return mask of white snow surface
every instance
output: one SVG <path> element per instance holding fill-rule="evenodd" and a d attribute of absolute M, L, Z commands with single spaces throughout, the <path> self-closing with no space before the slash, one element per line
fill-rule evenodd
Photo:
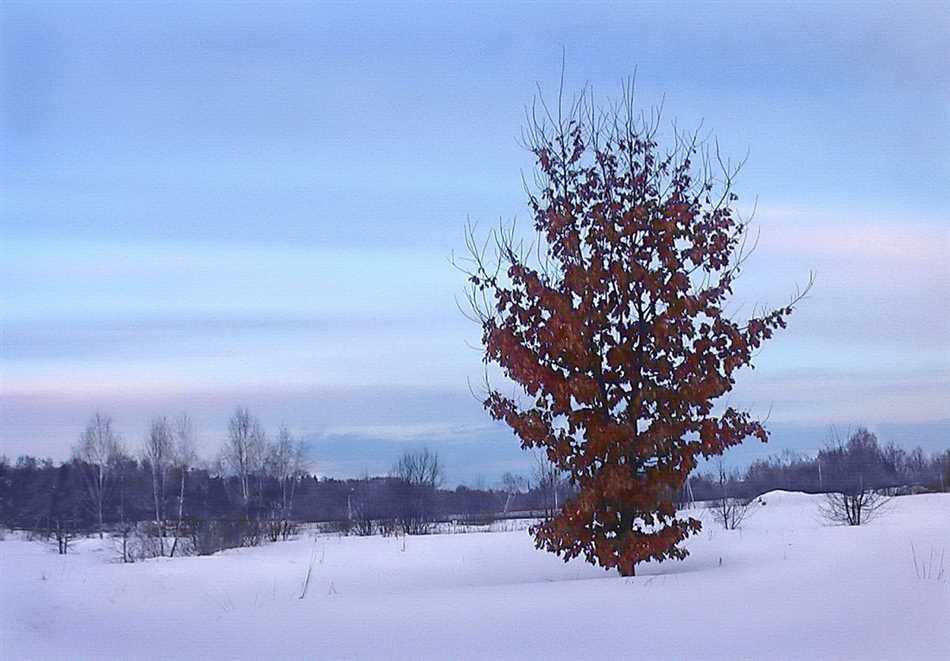
<path fill-rule="evenodd" d="M 152 560 L 131 565 L 117 564 L 110 540 L 83 539 L 69 556 L 59 556 L 47 546 L 9 535 L 0 544 L 0 659 L 732 659 L 950 659 L 950 493 L 894 498 L 886 514 L 862 527 L 827 526 L 816 513 L 821 496 L 773 491 L 739 531 L 724 531 L 703 511 L 704 530 L 686 542 L 691 554 L 687 561 L 641 564 L 636 577 L 625 579 L 576 559 L 568 563 L 535 548 L 527 531 L 433 535 L 403 539 L 301 535 L 297 540 L 203 557 Z M 910 544 L 920 560 L 945 550 L 947 570 L 942 580 L 917 578 Z M 313 573 L 307 597 L 298 598 L 312 557 Z"/>

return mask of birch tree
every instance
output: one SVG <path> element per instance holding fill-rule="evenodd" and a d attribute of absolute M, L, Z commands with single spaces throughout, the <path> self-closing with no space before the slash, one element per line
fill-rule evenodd
<path fill-rule="evenodd" d="M 246 508 L 249 503 L 251 494 L 250 488 L 252 478 L 260 469 L 263 457 L 263 450 L 265 443 L 265 435 L 258 419 L 245 407 L 239 407 L 229 420 L 228 435 L 222 454 L 222 461 L 239 479 L 242 499 Z"/>
<path fill-rule="evenodd" d="M 104 506 L 112 485 L 113 470 L 121 452 L 121 441 L 114 430 L 111 417 L 100 412 L 96 412 L 87 424 L 73 453 L 75 458 L 81 462 L 83 478 L 89 503 L 97 520 L 100 539 L 103 535 L 104 519 Z"/>
<path fill-rule="evenodd" d="M 194 464 L 197 459 L 196 446 L 196 436 L 193 423 L 189 415 L 184 411 L 175 421 L 174 430 L 175 441 L 174 454 L 174 463 L 179 472 L 178 521 L 179 527 L 183 521 L 186 477 L 189 470 Z"/>
<path fill-rule="evenodd" d="M 302 441 L 296 440 L 286 426 L 282 425 L 273 444 L 269 446 L 266 464 L 268 472 L 278 483 L 280 491 L 280 509 L 284 517 L 289 516 L 293 506 L 297 480 L 305 469 L 305 449 Z"/>
<path fill-rule="evenodd" d="M 174 460 L 174 439 L 171 427 L 165 417 L 155 419 L 151 422 L 145 438 L 143 455 L 150 467 L 155 520 L 159 535 L 160 552 L 164 557 L 164 531 L 166 492 L 169 471 Z"/>

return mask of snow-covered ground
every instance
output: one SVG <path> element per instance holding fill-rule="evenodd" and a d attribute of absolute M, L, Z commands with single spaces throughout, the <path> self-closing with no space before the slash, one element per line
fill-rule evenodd
<path fill-rule="evenodd" d="M 403 539 L 319 536 L 205 557 L 154 560 L 132 565 L 117 564 L 108 541 L 82 540 L 69 556 L 58 556 L 46 546 L 10 537 L 0 543 L 0 659 L 273 659 L 277 658 L 494 659 L 950 659 L 950 494 L 908 496 L 892 500 L 889 513 L 861 528 L 826 526 L 817 516 L 818 497 L 775 491 L 738 532 L 722 531 L 704 512 L 704 531 L 686 543 L 692 554 L 686 562 L 641 565 L 638 577 L 625 579 L 578 561 L 567 563 L 535 549 L 526 531 L 427 536 Z M 946 552 L 946 571 L 942 580 L 917 578 L 910 543 L 916 548 L 919 562 L 933 550 Z M 298 599 L 310 561 L 314 570 L 307 597 Z"/>

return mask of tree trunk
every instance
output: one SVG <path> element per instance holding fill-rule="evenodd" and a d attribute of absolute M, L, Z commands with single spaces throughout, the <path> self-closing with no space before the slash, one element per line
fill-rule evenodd
<path fill-rule="evenodd" d="M 621 576 L 628 577 L 636 576 L 636 563 L 632 563 L 628 566 L 624 566 L 622 565 L 618 566 L 618 570 Z"/>
<path fill-rule="evenodd" d="M 181 524 L 183 517 L 183 508 L 185 485 L 185 479 L 186 469 L 183 465 L 181 472 L 181 478 L 179 500 L 179 506 L 178 517 L 179 525 Z"/>
<path fill-rule="evenodd" d="M 104 538 L 104 515 L 103 511 L 104 507 L 105 489 L 105 477 L 103 468 L 101 465 L 97 465 L 96 485 L 97 509 L 100 540 Z"/>
<path fill-rule="evenodd" d="M 158 474 L 153 465 L 152 476 L 152 481 L 154 505 L 155 519 L 156 527 L 159 538 L 160 555 L 164 558 L 164 529 L 160 503 L 160 499 Z"/>

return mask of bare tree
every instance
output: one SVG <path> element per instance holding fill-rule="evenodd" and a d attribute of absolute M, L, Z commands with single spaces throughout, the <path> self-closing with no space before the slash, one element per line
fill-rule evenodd
<path fill-rule="evenodd" d="M 821 515 L 830 522 L 857 526 L 867 523 L 881 512 L 891 498 L 883 491 L 889 484 L 886 453 L 882 451 L 874 434 L 863 428 L 859 428 L 850 435 L 846 444 L 837 439 L 819 453 L 819 459 L 822 463 L 826 474 L 825 483 L 830 490 L 825 496 L 824 502 L 819 508 Z"/>
<path fill-rule="evenodd" d="M 159 538 L 159 546 L 160 554 L 164 557 L 164 523 L 166 516 L 165 509 L 168 475 L 174 459 L 175 442 L 171 427 L 165 417 L 155 419 L 151 422 L 145 438 L 143 456 L 149 464 L 151 471 L 152 487 L 155 521 Z"/>
<path fill-rule="evenodd" d="M 98 524 L 99 534 L 102 539 L 104 524 L 104 506 L 112 485 L 112 476 L 113 470 L 122 452 L 120 439 L 114 430 L 111 418 L 100 412 L 96 412 L 81 435 L 79 443 L 74 449 L 74 455 L 84 466 L 83 474 L 87 495 Z"/>
<path fill-rule="evenodd" d="M 535 460 L 534 477 L 544 498 L 544 505 L 545 517 L 551 518 L 560 508 L 559 492 L 564 484 L 564 476 L 554 463 L 550 461 L 544 451 L 534 450 L 533 455 Z"/>
<path fill-rule="evenodd" d="M 228 437 L 222 452 L 222 460 L 225 466 L 237 475 L 241 486 L 241 494 L 245 507 L 249 504 L 251 479 L 259 470 L 263 459 L 263 450 L 265 443 L 265 435 L 257 418 L 253 416 L 247 408 L 239 406 L 229 421 Z"/>
<path fill-rule="evenodd" d="M 523 476 L 517 475 L 510 472 L 506 472 L 502 475 L 501 482 L 501 486 L 506 494 L 506 499 L 503 511 L 507 514 L 510 505 L 513 499 L 520 493 L 528 490 L 528 482 Z"/>
<path fill-rule="evenodd" d="M 348 531 L 359 536 L 368 536 L 373 535 L 377 528 L 377 521 L 383 513 L 381 501 L 387 494 L 382 494 L 381 480 L 371 480 L 368 473 L 364 472 L 354 487 L 350 487 L 350 491 L 347 495 L 347 515 Z"/>
<path fill-rule="evenodd" d="M 188 472 L 197 461 L 196 436 L 193 423 L 187 412 L 182 412 L 175 420 L 173 424 L 173 439 L 172 465 L 179 473 L 177 518 L 175 539 L 169 554 L 173 558 L 184 530 L 184 508 L 186 479 Z"/>
<path fill-rule="evenodd" d="M 950 450 L 946 450 L 943 454 L 934 457 L 933 461 L 935 469 L 938 474 L 938 478 L 940 485 L 941 491 L 947 491 L 948 486 L 950 486 Z"/>
<path fill-rule="evenodd" d="M 425 534 L 429 532 L 434 516 L 433 508 L 435 492 L 444 480 L 444 473 L 437 453 L 424 448 L 421 452 L 405 452 L 397 462 L 391 475 L 399 481 L 401 488 L 397 495 L 396 511 L 399 524 L 405 534 Z"/>
<path fill-rule="evenodd" d="M 62 555 L 66 555 L 74 542 L 77 534 L 75 529 L 70 521 L 57 518 L 51 532 L 52 539 L 55 541 L 58 554 Z"/>
<path fill-rule="evenodd" d="M 735 530 L 741 527 L 742 523 L 753 511 L 755 501 L 737 497 L 734 486 L 739 481 L 738 476 L 734 474 L 728 477 L 720 460 L 719 465 L 719 496 L 713 503 L 713 515 L 715 520 L 728 530 Z"/>
<path fill-rule="evenodd" d="M 819 507 L 820 514 L 829 522 L 854 526 L 859 526 L 867 523 L 880 514 L 891 499 L 881 491 L 867 488 L 859 478 L 854 488 L 841 491 L 825 493 L 824 501 Z"/>
<path fill-rule="evenodd" d="M 184 513 L 185 483 L 187 473 L 197 460 L 196 441 L 196 436 L 193 423 L 189 415 L 184 411 L 175 421 L 175 438 L 174 463 L 180 474 L 178 506 L 178 520 L 180 526 Z"/>
<path fill-rule="evenodd" d="M 909 482 L 916 483 L 925 483 L 926 479 L 928 464 L 928 457 L 921 447 L 917 446 L 907 454 L 906 461 L 906 469 L 909 474 Z"/>
<path fill-rule="evenodd" d="M 393 476 L 412 484 L 436 488 L 440 487 L 444 481 L 444 472 L 437 452 L 431 452 L 427 447 L 418 452 L 405 452 L 397 462 L 393 472 Z"/>
<path fill-rule="evenodd" d="M 280 502 L 279 507 L 283 517 L 288 517 L 292 511 L 297 481 L 306 469 L 306 459 L 304 443 L 295 439 L 286 426 L 282 425 L 274 442 L 267 449 L 266 467 L 268 474 L 277 481 L 280 489 Z"/>

